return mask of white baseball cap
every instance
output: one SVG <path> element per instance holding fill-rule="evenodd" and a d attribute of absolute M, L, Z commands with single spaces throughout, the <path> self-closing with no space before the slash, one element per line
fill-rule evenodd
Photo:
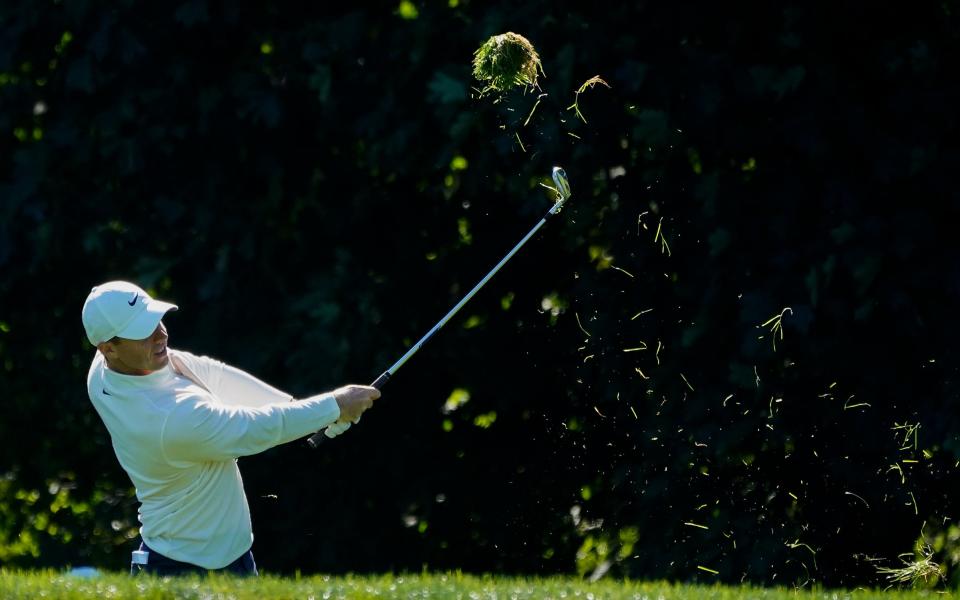
<path fill-rule="evenodd" d="M 145 339 L 155 331 L 160 321 L 168 311 L 178 309 L 176 305 L 152 299 L 143 289 L 136 285 L 125 281 L 112 281 L 93 287 L 85 302 L 82 311 L 82 320 L 89 342 L 95 346 L 116 337 L 135 340 Z"/>

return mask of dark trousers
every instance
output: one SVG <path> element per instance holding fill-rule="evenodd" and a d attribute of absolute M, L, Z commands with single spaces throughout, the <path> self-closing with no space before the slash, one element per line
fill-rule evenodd
<path fill-rule="evenodd" d="M 142 573 L 148 573 L 157 576 L 172 576 L 215 573 L 226 573 L 241 576 L 259 576 L 251 549 L 249 550 L 232 563 L 220 569 L 209 570 L 193 564 L 177 561 L 169 558 L 154 551 L 141 541 L 139 550 L 149 552 L 147 564 L 131 564 L 131 575 L 135 576 Z"/>

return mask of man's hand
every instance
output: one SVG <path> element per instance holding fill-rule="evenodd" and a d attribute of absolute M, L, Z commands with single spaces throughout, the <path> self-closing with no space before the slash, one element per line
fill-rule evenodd
<path fill-rule="evenodd" d="M 371 407 L 374 401 L 380 397 L 380 392 L 375 388 L 369 386 L 353 385 L 349 385 L 336 389 L 333 394 L 340 409 L 340 417 L 337 422 L 355 422 L 360 419 L 361 414 Z"/>
<path fill-rule="evenodd" d="M 349 429 L 351 425 L 359 422 L 359 417 L 356 422 L 344 421 L 338 421 L 326 427 L 323 431 L 327 438 L 334 438 L 340 435 Z"/>

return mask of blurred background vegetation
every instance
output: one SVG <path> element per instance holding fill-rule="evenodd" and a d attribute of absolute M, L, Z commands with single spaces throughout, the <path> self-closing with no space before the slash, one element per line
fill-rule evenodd
<path fill-rule="evenodd" d="M 550 207 L 549 168 L 564 165 L 575 193 L 567 208 L 395 377 L 362 425 L 314 453 L 298 442 L 240 461 L 253 514 L 258 562 L 269 572 L 370 572 L 426 568 L 785 584 L 872 585 L 885 582 L 878 570 L 927 557 L 957 586 L 960 430 L 955 309 L 960 290 L 957 242 L 959 4 L 955 0 L 905 5 L 850 2 L 705 3 L 375 2 L 362 4 L 187 1 L 170 4 L 11 0 L 0 5 L 0 435 L 0 564 L 25 567 L 79 565 L 124 569 L 137 527 L 137 499 L 84 392 L 91 352 L 80 323 L 81 304 L 93 284 L 125 278 L 182 307 L 166 320 L 173 347 L 218 357 L 299 396 L 374 379 L 445 313 Z M 471 74 L 471 54 L 489 35 L 516 30 L 534 42 L 546 71 L 538 90 L 479 98 Z M 595 74 L 611 85 L 574 92 Z"/>

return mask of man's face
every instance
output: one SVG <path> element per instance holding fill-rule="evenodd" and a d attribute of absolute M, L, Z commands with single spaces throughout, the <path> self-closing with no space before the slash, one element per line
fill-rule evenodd
<path fill-rule="evenodd" d="M 104 355 L 110 368 L 120 373 L 132 375 L 145 375 L 165 367 L 169 361 L 167 348 L 168 334 L 162 320 L 150 337 L 140 340 L 133 340 L 117 338 L 113 341 L 105 342 L 99 346 L 100 350 Z"/>

